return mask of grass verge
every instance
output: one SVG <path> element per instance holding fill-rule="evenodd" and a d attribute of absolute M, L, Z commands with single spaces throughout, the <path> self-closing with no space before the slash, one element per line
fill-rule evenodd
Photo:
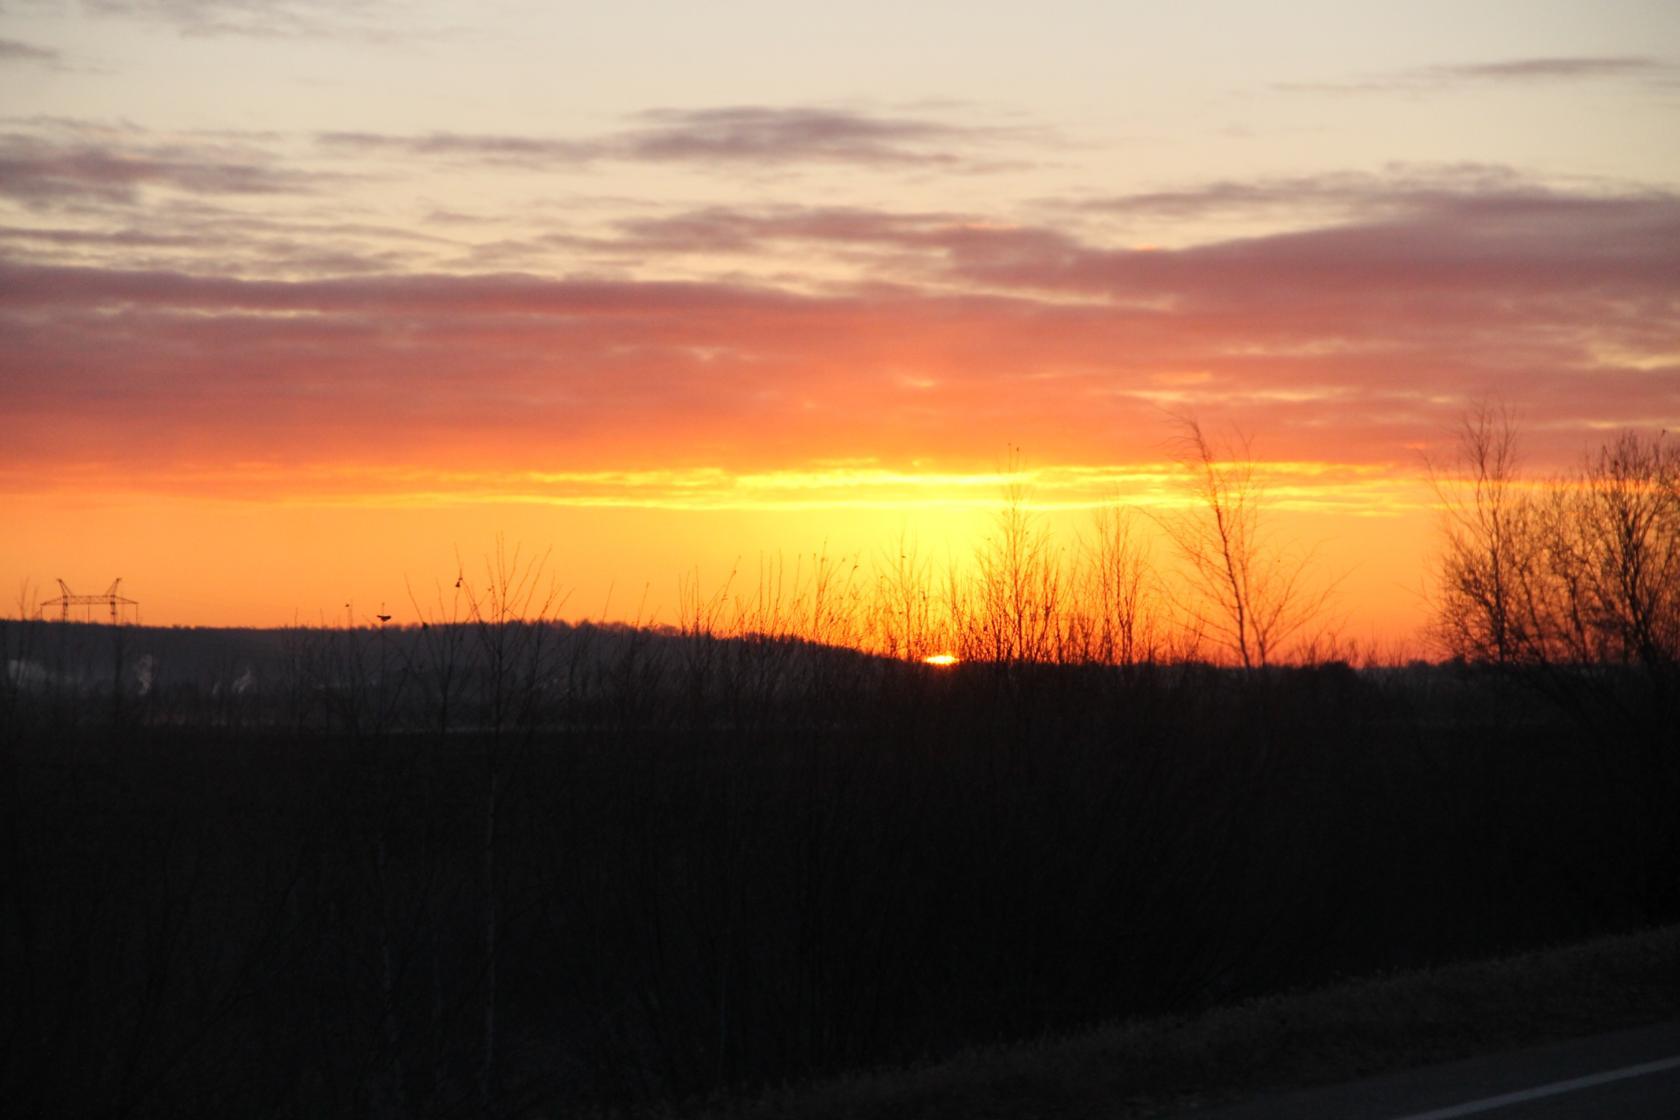
<path fill-rule="evenodd" d="M 1014 1045 L 977 1048 L 938 1063 L 854 1074 L 679 1111 L 682 1120 L 765 1120 L 774 1117 L 896 1120 L 958 1116 L 979 1120 L 1076 1117 L 1145 1118 L 1262 1092 L 1341 1082 L 1375 1074 L 1651 1022 L 1680 1014 L 1680 925 L 1511 957 L 1362 980 L 1330 988 L 1263 998 L 1190 1016 L 1111 1024 L 1079 1034 Z"/>

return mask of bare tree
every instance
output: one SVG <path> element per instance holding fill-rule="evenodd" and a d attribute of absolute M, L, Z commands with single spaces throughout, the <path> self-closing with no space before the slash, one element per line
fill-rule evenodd
<path fill-rule="evenodd" d="M 1250 442 L 1239 433 L 1234 442 L 1217 448 L 1194 416 L 1179 415 L 1181 461 L 1187 470 L 1194 500 L 1193 509 L 1157 518 L 1183 561 L 1188 593 L 1177 598 L 1193 630 L 1200 630 L 1225 647 L 1246 670 L 1264 666 L 1277 660 L 1293 638 L 1324 615 L 1335 585 L 1315 577 L 1313 555 L 1274 543 L 1262 520 L 1262 489 L 1256 477 Z"/>
<path fill-rule="evenodd" d="M 1078 586 L 1087 639 L 1086 656 L 1103 663 L 1128 666 L 1155 659 L 1160 640 L 1156 580 L 1145 545 L 1135 531 L 1132 511 L 1120 505 L 1095 510 L 1089 535 L 1083 542 L 1083 559 Z"/>
<path fill-rule="evenodd" d="M 1680 657 L 1680 451 L 1661 434 L 1650 438 L 1626 431 L 1586 460 L 1574 475 L 1531 484 L 1517 474 L 1516 427 L 1507 411 L 1479 405 L 1463 422 L 1457 469 L 1433 477 L 1443 512 L 1443 542 L 1435 623 L 1446 650 L 1474 661 L 1511 666 L 1559 668 L 1628 663 L 1643 666 L 1660 689 Z"/>
<path fill-rule="evenodd" d="M 1440 564 L 1435 615 L 1438 640 L 1449 652 L 1469 659 L 1507 664 L 1536 655 L 1544 649 L 1539 623 L 1542 598 L 1536 585 L 1540 562 L 1535 505 L 1522 488 L 1518 475 L 1517 427 L 1509 410 L 1483 402 L 1461 420 L 1457 461 L 1447 470 L 1431 467 L 1432 481 L 1443 515 L 1444 549 Z"/>
<path fill-rule="evenodd" d="M 1027 491 L 1017 483 L 1007 488 L 1004 505 L 995 518 L 994 531 L 977 550 L 977 560 L 981 653 L 986 659 L 1001 662 L 1054 660 L 1062 651 L 1062 630 L 1065 588 L 1061 559 L 1051 533 L 1027 505 Z"/>
<path fill-rule="evenodd" d="M 936 652 L 935 607 L 931 562 L 922 554 L 916 541 L 901 532 L 896 549 L 878 560 L 875 571 L 874 595 L 870 605 L 873 617 L 874 647 L 888 656 L 914 661 Z"/>
<path fill-rule="evenodd" d="M 1680 661 L 1680 450 L 1662 435 L 1648 440 L 1626 431 L 1586 466 L 1578 501 L 1586 564 L 1581 580 L 1589 588 L 1592 614 L 1621 658 L 1659 671 Z"/>

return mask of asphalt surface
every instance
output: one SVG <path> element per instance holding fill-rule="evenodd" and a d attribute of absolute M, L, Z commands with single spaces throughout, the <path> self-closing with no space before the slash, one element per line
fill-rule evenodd
<path fill-rule="evenodd" d="M 1489 1120 L 1563 1120 L 1567 1118 L 1613 1118 L 1617 1120 L 1680 1120 L 1680 1020 L 1508 1053 L 1490 1055 L 1387 1075 L 1353 1083 L 1289 1093 L 1183 1114 L 1184 1120 L 1456 1120 L 1473 1117 Z"/>

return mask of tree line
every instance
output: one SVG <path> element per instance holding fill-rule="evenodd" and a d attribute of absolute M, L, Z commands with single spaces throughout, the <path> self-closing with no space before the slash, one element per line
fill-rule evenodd
<path fill-rule="evenodd" d="M 1518 427 L 1509 410 L 1484 405 L 1465 417 L 1460 432 L 1458 461 L 1435 477 L 1444 523 L 1433 634 L 1446 653 L 1471 661 L 1517 671 L 1558 695 L 1583 703 L 1586 696 L 1603 696 L 1603 675 L 1637 675 L 1657 716 L 1672 727 L 1680 652 L 1680 447 L 1663 432 L 1651 435 L 1626 430 L 1584 458 L 1573 471 L 1537 480 L 1522 473 Z"/>

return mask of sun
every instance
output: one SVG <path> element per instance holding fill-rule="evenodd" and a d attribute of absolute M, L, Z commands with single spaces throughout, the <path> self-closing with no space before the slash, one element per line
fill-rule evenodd
<path fill-rule="evenodd" d="M 952 666 L 959 663 L 959 659 L 954 655 L 947 653 L 938 653 L 926 656 L 922 659 L 925 664 L 941 667 Z"/>

